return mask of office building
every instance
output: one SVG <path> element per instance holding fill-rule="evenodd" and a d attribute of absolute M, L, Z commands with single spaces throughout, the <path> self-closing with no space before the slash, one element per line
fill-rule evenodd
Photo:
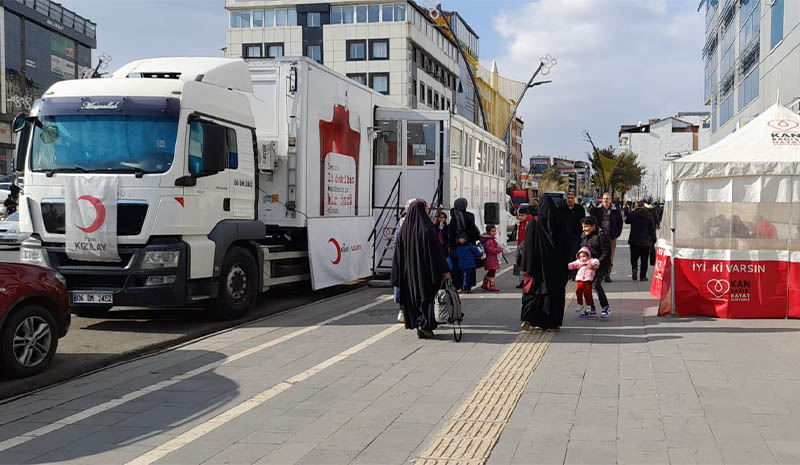
<path fill-rule="evenodd" d="M 14 147 L 10 124 L 16 114 L 29 111 L 34 103 L 48 87 L 59 80 L 79 78 L 91 71 L 92 50 L 96 48 L 96 24 L 57 3 L 46 0 L 0 0 L 0 35 L 3 39 L 0 49 L 0 174 L 9 174 L 12 169 L 12 155 Z"/>
<path fill-rule="evenodd" d="M 703 0 L 700 5 L 705 11 L 705 45 L 702 52 L 705 70 L 705 84 L 704 101 L 711 109 L 711 143 L 715 143 L 745 124 L 779 100 L 783 104 L 792 106 L 796 112 L 800 106 L 800 46 L 800 2 L 787 0 Z"/>
<path fill-rule="evenodd" d="M 521 186 L 522 163 L 524 122 L 521 118 L 515 116 L 511 129 L 510 148 L 511 158 L 510 175 L 508 181 L 509 186 L 517 188 Z"/>

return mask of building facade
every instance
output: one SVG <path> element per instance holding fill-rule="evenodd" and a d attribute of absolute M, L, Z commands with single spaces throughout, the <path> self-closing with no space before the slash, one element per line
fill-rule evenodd
<path fill-rule="evenodd" d="M 705 104 L 711 107 L 711 143 L 715 143 L 745 124 L 779 100 L 782 104 L 792 106 L 796 112 L 800 107 L 800 46 L 800 2 L 788 0 L 705 0 L 700 4 L 705 7 L 705 32 L 706 40 L 702 55 L 705 69 Z"/>
<path fill-rule="evenodd" d="M 0 0 L 0 36 L 3 40 L 0 50 L 0 174 L 9 174 L 12 170 L 13 142 L 10 123 L 16 114 L 29 111 L 34 103 L 48 87 L 59 80 L 80 78 L 91 71 L 92 50 L 96 48 L 96 24 L 57 3 L 46 0 Z"/>
<path fill-rule="evenodd" d="M 429 12 L 412 1 L 391 2 L 368 0 L 358 3 L 336 0 L 325 3 L 313 3 L 307 0 L 225 0 L 230 19 L 226 55 L 232 57 L 254 58 L 284 56 L 305 56 L 316 60 L 338 72 L 387 95 L 398 104 L 412 108 L 457 111 L 460 80 L 459 53 L 455 41 L 439 28 Z"/>
<path fill-rule="evenodd" d="M 515 117 L 512 123 L 510 143 L 511 161 L 509 181 L 508 183 L 510 187 L 518 188 L 521 187 L 521 175 L 523 170 L 522 166 L 523 146 L 523 139 L 524 121 L 519 117 Z"/>
<path fill-rule="evenodd" d="M 669 159 L 687 155 L 711 145 L 710 116 L 708 112 L 683 112 L 676 115 L 660 119 L 652 119 L 645 124 L 623 125 L 618 132 L 620 152 L 632 152 L 638 155 L 639 163 L 645 167 L 646 171 L 643 181 L 639 186 L 634 186 L 631 191 L 635 197 L 646 198 L 651 197 L 656 200 L 663 200 L 666 169 L 669 164 Z"/>

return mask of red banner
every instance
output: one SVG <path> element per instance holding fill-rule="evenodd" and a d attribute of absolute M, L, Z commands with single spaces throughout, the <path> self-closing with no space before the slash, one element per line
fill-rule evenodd
<path fill-rule="evenodd" d="M 666 249 L 658 246 L 655 266 L 651 283 L 651 295 L 660 301 L 658 314 L 661 315 L 669 314 L 671 310 L 670 305 L 670 287 L 671 283 L 670 268 L 670 258 L 666 253 Z"/>
<path fill-rule="evenodd" d="M 790 266 L 789 279 L 789 292 L 788 301 L 789 305 L 788 316 L 790 318 L 800 318 L 800 263 L 791 262 Z"/>

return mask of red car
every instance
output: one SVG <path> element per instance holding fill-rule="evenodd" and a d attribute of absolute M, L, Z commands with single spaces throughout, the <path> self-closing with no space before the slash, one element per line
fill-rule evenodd
<path fill-rule="evenodd" d="M 0 375 L 7 377 L 24 377 L 39 373 L 48 366 L 56 352 L 58 339 L 66 335 L 70 324 L 70 316 L 67 291 L 64 278 L 56 270 L 33 265 L 4 262 L 0 264 Z"/>

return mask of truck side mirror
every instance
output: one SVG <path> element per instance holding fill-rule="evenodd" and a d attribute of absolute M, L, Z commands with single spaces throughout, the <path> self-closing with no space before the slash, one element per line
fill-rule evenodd
<path fill-rule="evenodd" d="M 13 169 L 17 174 L 23 174 L 26 162 L 26 156 L 29 146 L 31 133 L 33 128 L 33 124 L 26 124 L 25 119 L 22 117 L 23 125 L 19 131 L 16 130 L 16 126 L 14 126 L 14 131 L 19 133 L 18 137 Z M 13 124 L 17 125 L 17 120 L 16 118 Z"/>
<path fill-rule="evenodd" d="M 225 170 L 227 155 L 226 131 L 224 127 L 219 125 L 205 123 L 203 129 L 203 151 L 202 170 L 203 174 L 214 174 Z"/>
<path fill-rule="evenodd" d="M 17 133 L 23 130 L 27 122 L 27 116 L 23 113 L 18 113 L 15 117 L 12 123 L 12 132 Z"/>

